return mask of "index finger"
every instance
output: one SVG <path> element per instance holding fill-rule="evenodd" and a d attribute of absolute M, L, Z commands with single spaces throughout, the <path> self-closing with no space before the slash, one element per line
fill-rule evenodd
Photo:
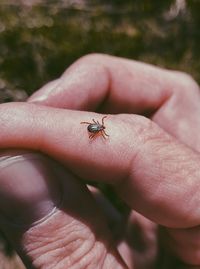
<path fill-rule="evenodd" d="M 13 147 L 26 148 L 41 151 L 62 162 L 75 174 L 84 179 L 103 181 L 113 185 L 125 201 L 134 209 L 158 223 L 172 227 L 191 227 L 199 224 L 200 214 L 199 205 L 199 168 L 200 160 L 199 155 L 187 147 L 179 143 L 148 119 L 137 115 L 109 115 L 105 123 L 106 131 L 109 136 L 108 140 L 98 137 L 94 140 L 89 140 L 86 126 L 80 124 L 80 122 L 92 120 L 101 121 L 103 115 L 93 113 L 51 108 L 23 103 L 0 105 L 0 123 L 1 127 L 0 140 L 0 148 L 6 148 Z"/>
<path fill-rule="evenodd" d="M 60 78 L 46 85 L 30 97 L 29 101 L 62 108 L 85 110 L 97 110 L 101 109 L 102 112 L 113 113 L 138 113 L 142 114 L 147 111 L 156 111 L 166 101 L 173 95 L 190 95 L 197 96 L 198 86 L 189 76 L 180 72 L 167 70 L 162 68 L 156 67 L 152 65 L 123 58 L 100 54 L 91 54 L 81 58 L 69 67 Z"/>
<path fill-rule="evenodd" d="M 199 88 L 196 82 L 189 76 L 180 72 L 167 70 L 147 64 L 131 60 L 100 54 L 95 54 L 83 57 L 70 66 L 60 78 L 47 84 L 30 98 L 28 102 L 35 102 L 39 104 L 62 108 L 91 111 L 95 111 L 103 113 L 134 113 L 151 116 L 153 115 L 152 119 L 157 123 L 165 130 L 183 142 L 199 151 L 200 149 L 200 141 L 196 135 L 196 131 L 200 129 L 200 122 L 199 118 L 200 110 L 200 99 Z"/>

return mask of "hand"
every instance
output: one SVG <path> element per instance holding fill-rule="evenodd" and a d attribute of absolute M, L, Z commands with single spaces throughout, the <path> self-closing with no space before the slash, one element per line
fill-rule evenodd
<path fill-rule="evenodd" d="M 132 259 L 126 238 L 119 248 L 112 242 L 110 232 L 105 225 L 106 217 L 101 213 L 89 192 L 84 186 L 84 180 L 93 180 L 111 184 L 118 194 L 130 207 L 155 223 L 168 227 L 163 233 L 169 249 L 186 263 L 194 265 L 200 264 L 199 251 L 199 179 L 198 169 L 200 162 L 199 154 L 200 140 L 197 135 L 200 124 L 199 115 L 199 93 L 197 84 L 189 77 L 182 73 L 163 70 L 149 65 L 103 55 L 90 55 L 79 60 L 66 71 L 61 78 L 48 84 L 28 101 L 36 104 L 15 103 L 0 105 L 0 121 L 2 128 L 0 136 L 0 148 L 16 147 L 40 151 L 63 163 L 65 167 L 53 168 L 59 164 L 49 160 L 52 173 L 60 173 L 54 176 L 62 187 L 63 199 L 59 205 L 59 189 L 52 196 L 52 190 L 57 189 L 46 180 L 47 189 L 43 188 L 39 196 L 44 202 L 40 207 L 40 199 L 30 208 L 33 188 L 31 184 L 21 190 L 29 190 L 31 195 L 22 198 L 27 204 L 25 212 L 29 211 L 27 228 L 15 230 L 16 236 L 11 235 L 15 245 L 21 250 L 21 255 L 27 264 L 33 263 L 36 268 L 47 268 L 51 265 L 55 268 L 61 268 L 65 265 L 75 264 L 77 268 L 84 268 L 88 263 L 90 268 L 125 268 L 125 262 L 131 268 Z M 99 137 L 93 141 L 88 140 L 86 126 L 80 125 L 81 121 L 101 120 L 102 115 L 85 111 L 94 111 L 107 114 L 111 113 L 117 115 L 108 115 L 105 125 L 109 138 L 106 142 Z M 11 198 L 19 199 L 19 194 L 5 188 L 12 176 L 1 178 L 1 191 L 7 203 L 9 193 Z M 134 215 L 141 225 L 153 230 L 153 224 L 133 211 L 130 215 L 129 228 L 135 223 Z M 28 226 L 48 213 L 49 207 L 54 211 L 54 206 L 58 206 L 51 216 L 31 227 Z M 8 235 L 11 231 L 9 226 L 1 225 Z M 38 186 L 33 194 L 38 194 Z M 84 179 L 81 183 L 76 177 Z"/>

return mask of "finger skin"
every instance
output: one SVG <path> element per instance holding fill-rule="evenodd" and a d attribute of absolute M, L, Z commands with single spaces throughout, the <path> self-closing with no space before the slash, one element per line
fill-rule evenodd
<path fill-rule="evenodd" d="M 173 227 L 191 227 L 199 224 L 200 210 L 198 205 L 199 203 L 199 155 L 187 147 L 181 144 L 166 133 L 154 123 L 146 118 L 136 115 L 121 115 L 113 116 L 109 115 L 105 124 L 109 139 L 105 141 L 103 138 L 99 137 L 94 140 L 89 140 L 86 127 L 79 123 L 93 118 L 99 120 L 104 116 L 87 112 L 72 111 L 64 109 L 58 109 L 35 105 L 19 103 L 13 103 L 11 104 L 3 104 L 0 108 L 0 123 L 2 127 L 0 137 L 0 147 L 4 148 L 15 147 L 34 149 L 45 153 L 62 162 L 74 173 L 80 177 L 86 179 L 102 181 L 113 184 L 123 198 L 131 207 L 152 220 L 163 225 Z"/>
<path fill-rule="evenodd" d="M 122 113 L 126 112 L 135 113 L 146 113 L 153 112 L 152 119 L 161 127 L 180 141 L 191 147 L 196 151 L 200 151 L 200 140 L 198 134 L 200 130 L 200 105 L 199 88 L 196 82 L 188 75 L 180 72 L 166 70 L 142 63 L 105 55 L 94 54 L 83 57 L 77 61 L 57 80 L 50 83 L 34 94 L 29 101 L 52 106 L 76 109 L 108 111 L 115 113 Z M 184 230 L 172 229 L 167 234 L 168 238 L 172 237 L 170 242 L 172 242 L 171 247 L 178 256 L 183 260 L 191 264 L 200 264 L 200 258 L 198 249 L 199 239 L 199 227 Z M 180 207 L 185 206 L 180 200 Z M 178 199 L 173 203 L 179 203 Z"/>
<path fill-rule="evenodd" d="M 93 268 L 114 268 L 123 269 L 127 268 L 115 248 L 104 218 L 93 198 L 84 184 L 68 173 L 62 166 L 38 153 L 23 152 L 19 153 L 13 151 L 12 153 L 5 153 L 6 159 L 1 156 L 0 193 L 1 191 L 0 202 L 0 226 L 15 248 L 28 268 L 41 269 L 53 268 L 57 269 L 70 268 L 75 268 L 79 269 L 88 267 Z M 56 201 L 55 196 L 54 190 L 56 190 Z M 58 193 L 60 196 L 58 200 Z"/>
<path fill-rule="evenodd" d="M 102 113 L 133 113 L 151 115 L 153 120 L 160 126 L 169 133 L 196 150 L 200 150 L 200 142 L 196 135 L 200 130 L 200 108 L 199 104 L 200 100 L 199 87 L 195 81 L 188 75 L 180 72 L 167 70 L 147 64 L 131 60 L 100 54 L 92 54 L 83 57 L 70 66 L 60 78 L 46 85 L 30 97 L 29 102 L 45 105 L 63 108 L 92 111 L 98 111 Z"/>
<path fill-rule="evenodd" d="M 91 54 L 81 58 L 69 67 L 60 78 L 46 85 L 29 98 L 29 102 L 35 102 L 51 106 L 66 107 L 69 109 L 97 109 L 100 103 L 104 102 L 104 106 L 112 113 L 118 113 L 122 112 L 127 113 L 142 113 L 148 110 L 156 110 L 174 93 L 180 91 L 180 87 L 185 88 L 190 80 L 183 75 L 177 80 L 178 73 L 163 69 L 147 64 L 131 60 L 100 54 Z M 198 86 L 193 82 L 196 87 Z"/>

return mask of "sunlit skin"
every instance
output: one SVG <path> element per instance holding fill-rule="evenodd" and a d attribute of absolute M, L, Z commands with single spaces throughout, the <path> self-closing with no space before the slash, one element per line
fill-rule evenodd
<path fill-rule="evenodd" d="M 19 252 L 24 261 L 30 261 L 36 269 L 54 268 L 59 269 L 69 267 L 77 268 L 124 269 L 126 263 L 129 269 L 154 268 L 152 264 L 156 259 L 160 249 L 157 239 L 157 227 L 162 227 L 162 239 L 169 255 L 171 253 L 187 264 L 200 266 L 200 208 L 199 182 L 200 152 L 200 96 L 198 84 L 189 76 L 180 72 L 166 70 L 134 61 L 100 54 L 84 56 L 76 62 L 58 79 L 46 85 L 36 93 L 25 103 L 12 103 L 0 105 L 0 145 L 2 149 L 13 148 L 17 149 L 21 148 L 43 153 L 52 158 L 41 167 L 41 160 L 30 164 L 30 170 L 25 162 L 23 167 L 26 171 L 26 177 L 21 165 L 3 168 L 0 172 L 0 211 L 6 215 L 15 216 L 15 222 L 19 218 L 37 221 L 53 203 L 55 189 L 62 190 L 63 202 L 51 217 L 38 225 L 21 230 L 11 225 L 1 223 L 3 216 L 0 215 L 0 225 Z M 130 206 L 131 212 L 130 216 L 117 212 L 98 189 L 97 196 L 86 185 L 88 180 L 111 185 L 120 199 Z M 102 125 L 100 119 L 105 115 L 109 115 L 105 124 L 111 139 L 104 143 L 98 138 L 92 144 L 87 137 L 87 127 L 79 123 L 84 122 L 96 130 Z M 165 265 L 157 268 L 184 268 Z M 50 178 L 55 185 L 49 186 Z M 47 172 L 45 181 L 43 168 Z M 163 259 L 170 261 L 170 256 Z M 57 162 L 52 165 L 52 159 Z"/>

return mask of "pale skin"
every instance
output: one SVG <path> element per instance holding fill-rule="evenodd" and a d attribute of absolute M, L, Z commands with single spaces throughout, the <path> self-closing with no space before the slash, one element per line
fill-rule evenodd
<path fill-rule="evenodd" d="M 0 109 L 0 149 L 17 148 L 39 151 L 53 158 L 56 162 L 49 159 L 45 165 L 47 171 L 53 167 L 57 174 L 53 184 L 63 183 L 63 195 L 62 205 L 48 218 L 30 228 L 32 223 L 45 216 L 48 212 L 41 212 L 32 216 L 33 181 L 27 184 L 23 193 L 23 185 L 18 194 L 16 188 L 19 184 L 18 179 L 7 188 L 8 178 L 0 177 L 0 189 L 4 204 L 13 199 L 17 210 L 22 214 L 28 215 L 30 220 L 25 230 L 0 223 L 1 227 L 10 238 L 26 264 L 31 268 L 67 268 L 98 268 L 102 269 L 131 268 L 137 269 L 150 268 L 156 256 L 156 233 L 154 234 L 157 225 L 161 225 L 164 244 L 170 252 L 185 263 L 184 268 L 198 268 L 200 264 L 200 226 L 200 175 L 199 171 L 200 163 L 200 99 L 199 88 L 196 82 L 184 73 L 166 70 L 129 60 L 105 55 L 94 54 L 83 57 L 77 61 L 58 79 L 49 83 L 38 91 L 25 103 L 1 104 Z M 131 213 L 123 224 L 123 218 L 96 189 L 85 189 L 85 179 L 111 184 L 120 198 L 130 207 Z M 94 119 L 99 121 L 106 115 L 106 132 L 110 135 L 107 140 L 97 138 L 91 143 L 86 128 L 82 128 L 80 122 L 90 122 Z M 147 251 L 138 250 L 132 231 L 137 223 L 143 236 L 143 245 Z M 106 222 L 122 225 L 119 241 L 112 240 L 114 229 L 109 230 Z M 48 199 L 57 200 L 53 196 L 44 191 Z M 40 189 L 39 185 L 34 192 L 34 198 Z M 38 200 L 44 195 L 41 190 Z M 64 166 L 60 166 L 60 161 Z"/>

